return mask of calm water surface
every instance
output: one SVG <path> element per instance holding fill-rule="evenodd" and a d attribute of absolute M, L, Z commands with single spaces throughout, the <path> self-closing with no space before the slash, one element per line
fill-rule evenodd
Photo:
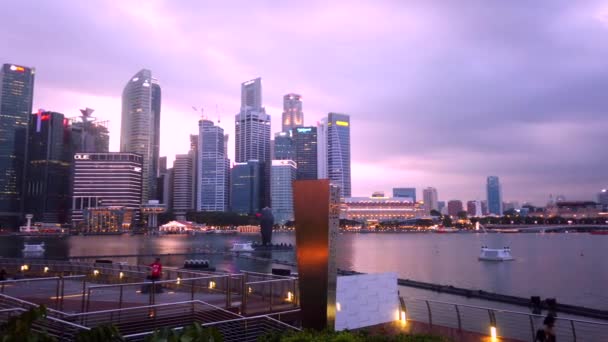
<path fill-rule="evenodd" d="M 556 234 L 340 234 L 337 245 L 338 267 L 363 272 L 396 272 L 399 277 L 428 282 L 438 283 L 528 297 L 532 295 L 555 297 L 561 302 L 598 308 L 608 310 L 608 236 L 600 236 L 583 233 Z M 35 243 L 45 240 L 46 245 L 45 258 L 62 258 L 70 256 L 158 253 L 193 253 L 203 248 L 226 250 L 230 248 L 233 242 L 258 240 L 258 235 L 212 235 L 190 236 L 78 236 L 42 239 L 36 238 L 0 237 L 0 255 L 6 257 L 20 257 L 24 242 Z M 257 261 L 225 255 L 204 256 L 218 269 L 230 271 L 246 270 L 269 271 L 274 266 L 267 262 Z M 487 245 L 491 248 L 510 246 L 516 260 L 511 262 L 481 262 L 477 260 L 481 245 Z M 294 252 L 274 252 L 260 255 L 280 260 L 295 261 Z M 295 235 L 291 233 L 273 233 L 273 242 L 295 243 Z M 166 265 L 181 266 L 185 258 L 194 256 L 167 256 L 163 261 Z M 152 257 L 124 258 L 130 263 L 151 263 Z M 445 295 L 435 295 L 434 298 L 445 298 Z"/>

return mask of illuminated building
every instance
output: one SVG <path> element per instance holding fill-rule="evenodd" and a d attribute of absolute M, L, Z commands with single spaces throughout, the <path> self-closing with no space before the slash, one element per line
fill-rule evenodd
<path fill-rule="evenodd" d="M 224 145 L 225 140 L 224 132 L 222 128 L 213 124 L 211 120 L 199 120 L 199 145 L 198 149 L 199 153 L 198 160 L 197 193 L 198 211 L 227 211 L 229 203 L 229 172 L 229 167 Z"/>
<path fill-rule="evenodd" d="M 136 209 L 123 207 L 93 207 L 83 209 L 83 222 L 81 231 L 85 233 L 117 233 L 131 230 L 134 223 Z"/>
<path fill-rule="evenodd" d="M 295 153 L 293 144 L 292 133 L 291 131 L 288 132 L 279 132 L 275 134 L 274 141 L 274 155 L 273 159 L 278 160 L 295 160 Z"/>
<path fill-rule="evenodd" d="M 545 214 L 548 217 L 557 216 L 568 219 L 594 218 L 599 217 L 602 210 L 602 205 L 592 201 L 560 201 L 546 207 Z"/>
<path fill-rule="evenodd" d="M 502 189 L 500 184 L 499 177 L 495 176 L 487 176 L 487 183 L 486 187 L 487 191 L 487 198 L 488 210 L 490 214 L 499 215 L 503 215 L 502 200 Z"/>
<path fill-rule="evenodd" d="M 112 226 L 118 229 L 123 229 L 125 220 L 113 218 L 113 215 L 127 215 L 130 222 L 139 221 L 139 212 L 142 202 L 142 180 L 143 158 L 139 154 L 120 152 L 110 152 L 108 153 L 76 153 L 73 157 L 73 174 L 71 187 L 72 199 L 71 211 L 72 219 L 72 225 L 82 231 L 87 231 L 95 228 L 85 223 L 84 211 L 88 209 L 89 215 L 99 215 L 98 220 L 114 220 L 111 222 L 122 222 L 121 224 Z M 118 208 L 118 213 L 113 213 L 109 208 Z"/>
<path fill-rule="evenodd" d="M 143 158 L 143 167 L 142 199 L 145 203 L 150 199 L 157 199 L 157 184 L 159 151 L 160 129 L 161 89 L 157 80 L 153 78 L 150 70 L 142 69 L 129 80 L 122 93 L 122 109 L 120 151 L 140 154 Z"/>
<path fill-rule="evenodd" d="M 328 179 L 327 168 L 327 144 L 328 134 L 327 130 L 328 128 L 327 123 L 327 119 L 323 117 L 317 124 L 317 175 L 318 179 Z"/>
<path fill-rule="evenodd" d="M 32 113 L 32 107 L 35 69 L 11 64 L 4 64 L 0 70 L 0 227 L 10 227 L 16 229 L 21 221 L 23 205 L 23 197 L 27 142 L 27 133 L 29 117 Z"/>
<path fill-rule="evenodd" d="M 317 161 L 318 163 L 317 136 L 317 127 L 297 127 L 293 132 L 293 142 L 295 153 L 295 161 L 297 165 L 297 180 L 313 180 L 318 178 L 318 168 Z"/>
<path fill-rule="evenodd" d="M 296 181 L 297 168 L 296 163 L 291 160 L 273 160 L 271 168 L 271 205 L 275 223 L 279 224 L 283 224 L 288 221 L 292 221 L 294 217 L 293 198 L 293 189 L 292 184 L 295 179 Z"/>
<path fill-rule="evenodd" d="M 597 195 L 597 202 L 605 209 L 603 210 L 608 210 L 608 190 L 606 189 L 602 189 Z"/>
<path fill-rule="evenodd" d="M 303 125 L 302 99 L 301 95 L 291 93 L 283 96 L 283 106 L 284 110 L 282 114 L 282 132 L 287 132 Z"/>
<path fill-rule="evenodd" d="M 354 220 L 362 222 L 367 221 L 379 222 L 380 221 L 403 220 L 413 218 L 423 217 L 426 213 L 422 206 L 414 202 L 409 198 L 371 196 L 373 197 L 355 197 L 345 198 L 342 205 L 343 217 L 350 220 Z"/>
<path fill-rule="evenodd" d="M 338 186 L 340 190 L 340 197 L 351 197 L 351 166 L 350 143 L 350 118 L 347 114 L 329 113 L 327 120 L 327 174 L 331 184 Z"/>
<path fill-rule="evenodd" d="M 440 209 L 438 203 L 438 196 L 437 191 L 435 188 L 431 187 L 426 187 L 428 188 L 423 189 L 423 199 L 424 207 L 427 213 L 428 214 L 432 210 L 436 210 L 440 211 Z"/>
<path fill-rule="evenodd" d="M 411 198 L 413 202 L 416 202 L 416 188 L 393 188 L 393 197 L 404 197 Z"/>
<path fill-rule="evenodd" d="M 235 163 L 231 171 L 231 193 L 230 197 L 231 203 L 231 211 L 242 214 L 253 214 L 257 213 L 263 208 L 262 204 L 263 194 L 265 186 L 264 181 L 264 171 L 263 166 L 258 160 L 251 160 L 245 163 Z"/>
<path fill-rule="evenodd" d="M 463 211 L 463 205 L 462 201 L 458 200 L 449 200 L 447 204 L 447 209 L 448 215 L 455 217 L 457 216 L 459 212 Z"/>
<path fill-rule="evenodd" d="M 178 220 L 184 220 L 187 212 L 195 209 L 194 206 L 194 188 L 193 183 L 195 179 L 194 176 L 194 152 L 191 151 L 187 154 L 182 154 L 176 155 L 173 166 L 173 188 L 172 195 L 173 195 L 172 206 L 173 212 Z"/>

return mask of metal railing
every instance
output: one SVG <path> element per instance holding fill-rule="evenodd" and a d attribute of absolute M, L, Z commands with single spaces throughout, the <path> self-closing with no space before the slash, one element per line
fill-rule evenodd
<path fill-rule="evenodd" d="M 526 341 L 534 341 L 537 330 L 542 329 L 545 316 L 522 312 L 461 304 L 450 303 L 438 301 L 404 297 L 400 297 L 405 309 L 408 320 L 427 324 L 429 332 L 441 333 L 445 327 L 460 332 L 471 332 L 487 336 L 491 336 L 492 326 L 495 330 L 497 337 Z M 558 316 L 556 320 L 554 330 L 558 341 L 599 341 L 608 336 L 608 322 L 593 321 L 583 320 Z"/>
<path fill-rule="evenodd" d="M 73 341 L 79 332 L 85 330 L 90 330 L 90 328 L 50 316 L 43 317 L 45 318 L 34 321 L 32 325 L 32 330 L 41 333 L 45 333 L 62 341 Z M 3 309 L 0 310 L 0 322 L 5 323 L 11 318 L 22 314 L 27 311 L 25 308 L 19 307 Z"/>

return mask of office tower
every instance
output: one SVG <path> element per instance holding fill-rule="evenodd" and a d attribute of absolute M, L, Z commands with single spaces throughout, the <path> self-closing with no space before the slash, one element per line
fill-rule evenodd
<path fill-rule="evenodd" d="M 488 208 L 488 204 L 487 200 L 482 200 L 481 203 L 481 207 L 482 213 L 484 216 L 489 214 Z"/>
<path fill-rule="evenodd" d="M 603 210 L 608 210 L 608 190 L 606 189 L 602 189 L 597 195 L 597 202 L 602 206 Z"/>
<path fill-rule="evenodd" d="M 193 185 L 194 161 L 195 157 L 192 151 L 187 154 L 180 154 L 176 156 L 173 166 L 173 212 L 178 220 L 184 220 L 188 211 L 194 210 L 194 198 Z"/>
<path fill-rule="evenodd" d="M 309 180 L 318 179 L 318 161 L 317 138 L 317 127 L 298 127 L 293 132 L 293 143 L 295 154 L 295 161 L 297 165 L 297 180 Z"/>
<path fill-rule="evenodd" d="M 109 152 L 109 138 L 108 121 L 99 121 L 91 115 L 94 111 L 92 108 L 80 109 L 81 116 L 72 119 L 71 130 L 74 152 L 92 153 L 101 152 Z"/>
<path fill-rule="evenodd" d="M 144 203 L 157 198 L 156 187 L 158 172 L 159 144 L 160 132 L 161 89 L 157 80 L 153 78 L 150 70 L 142 69 L 130 79 L 123 90 L 122 99 L 122 108 L 121 131 L 120 148 L 121 152 L 137 153 L 143 156 L 143 168 L 142 199 Z"/>
<path fill-rule="evenodd" d="M 416 202 L 416 188 L 393 188 L 393 197 L 400 197 L 411 198 L 414 203 Z"/>
<path fill-rule="evenodd" d="M 228 159 L 228 150 L 229 138 L 229 134 L 225 134 L 224 137 L 224 154 Z"/>
<path fill-rule="evenodd" d="M 437 201 L 437 211 L 444 215 L 447 213 L 447 210 L 445 201 Z"/>
<path fill-rule="evenodd" d="M 335 185 L 339 187 L 341 197 L 351 197 L 351 169 L 350 146 L 350 118 L 347 114 L 329 113 L 327 123 L 328 127 L 327 132 L 327 171 L 331 184 Z"/>
<path fill-rule="evenodd" d="M 271 198 L 272 210 L 275 221 L 278 224 L 283 224 L 288 221 L 293 221 L 294 216 L 293 201 L 293 193 L 292 184 L 296 177 L 296 163 L 291 160 L 273 160 L 271 168 Z"/>
<path fill-rule="evenodd" d="M 245 163 L 235 163 L 231 172 L 231 193 L 230 197 L 231 203 L 231 211 L 242 214 L 251 214 L 258 213 L 262 208 L 262 199 L 265 186 L 264 181 L 264 169 L 262 164 L 256 160 L 251 160 Z"/>
<path fill-rule="evenodd" d="M 228 187 L 229 179 L 229 175 L 227 172 L 227 158 L 224 147 L 225 137 L 223 129 L 215 125 L 212 121 L 203 119 L 199 121 L 198 172 L 197 181 L 198 185 L 197 192 L 198 211 L 227 211 L 229 203 Z"/>
<path fill-rule="evenodd" d="M 76 153 L 73 157 L 73 174 L 71 186 L 72 200 L 71 211 L 73 227 L 86 229 L 87 225 L 83 222 L 85 211 L 100 208 L 122 208 L 124 224 L 129 225 L 138 219 L 141 204 L 143 157 L 134 153 L 111 152 L 109 153 Z"/>
<path fill-rule="evenodd" d="M 281 132 L 275 133 L 274 144 L 274 148 L 273 159 L 278 160 L 295 160 L 295 153 L 293 143 L 292 134 L 291 130 L 287 132 Z"/>
<path fill-rule="evenodd" d="M 32 107 L 35 69 L 11 64 L 4 64 L 0 72 L 0 227 L 6 227 L 17 228 L 22 218 L 25 167 L 27 150 L 27 134 L 29 117 L 32 113 Z"/>
<path fill-rule="evenodd" d="M 194 199 L 192 204 L 194 210 L 198 210 L 199 204 L 200 199 L 197 191 L 199 187 L 198 179 L 199 175 L 199 163 L 200 159 L 199 148 L 199 135 L 194 135 L 190 134 L 190 148 L 189 153 L 193 154 L 193 167 L 192 178 L 193 176 L 192 183 L 192 192 Z"/>
<path fill-rule="evenodd" d="M 469 217 L 479 217 L 483 216 L 483 213 L 481 201 L 477 200 L 473 200 L 471 201 L 467 201 L 467 210 L 466 210 Z"/>
<path fill-rule="evenodd" d="M 70 124 L 63 114 L 59 113 L 39 110 L 30 120 L 28 134 L 28 156 L 27 160 L 24 213 L 34 215 L 34 221 L 49 223 L 64 223 L 68 221 L 68 217 L 70 205 L 69 196 L 71 165 L 73 158 L 73 150 Z"/>
<path fill-rule="evenodd" d="M 262 198 L 262 206 L 266 206 L 269 204 L 270 190 L 269 182 L 270 174 L 270 163 L 271 159 L 270 150 L 271 122 L 270 117 L 262 106 L 262 96 L 261 79 L 257 78 L 253 80 L 245 82 L 241 85 L 241 93 L 242 99 L 240 112 L 235 117 L 235 161 L 238 163 L 246 163 L 250 160 L 256 160 L 260 162 L 264 171 L 263 177 L 265 186 Z"/>
<path fill-rule="evenodd" d="M 502 191 L 501 186 L 499 181 L 499 177 L 495 176 L 487 176 L 487 198 L 488 210 L 490 214 L 501 215 L 503 214 L 502 201 Z"/>
<path fill-rule="evenodd" d="M 328 179 L 327 166 L 327 150 L 328 134 L 327 130 L 328 128 L 327 123 L 327 119 L 323 117 L 317 124 L 317 173 L 318 179 Z"/>
<path fill-rule="evenodd" d="M 283 96 L 283 102 L 282 127 L 282 132 L 287 132 L 303 125 L 302 99 L 301 95 L 291 93 Z"/>
<path fill-rule="evenodd" d="M 447 205 L 448 215 L 453 216 L 457 216 L 459 212 L 463 211 L 463 205 L 461 201 L 459 200 L 450 200 Z"/>
<path fill-rule="evenodd" d="M 437 191 L 435 188 L 431 187 L 426 187 L 428 188 L 423 189 L 423 198 L 424 208 L 427 213 L 430 213 L 431 210 L 435 210 L 440 211 L 438 204 L 438 196 Z"/>

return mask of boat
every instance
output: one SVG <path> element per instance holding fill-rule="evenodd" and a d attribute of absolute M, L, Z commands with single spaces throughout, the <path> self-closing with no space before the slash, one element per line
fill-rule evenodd
<path fill-rule="evenodd" d="M 440 227 L 435 230 L 435 232 L 440 234 L 449 233 L 456 233 L 460 231 L 460 230 L 456 228 L 444 227 Z"/>
<path fill-rule="evenodd" d="M 45 251 L 45 245 L 43 241 L 42 243 L 38 244 L 24 244 L 24 247 L 22 251 L 25 253 L 40 253 Z"/>
<path fill-rule="evenodd" d="M 594 230 L 589 232 L 591 233 L 589 234 L 596 235 L 608 235 L 608 230 Z"/>
<path fill-rule="evenodd" d="M 215 268 L 210 266 L 209 260 L 203 259 L 188 259 L 186 260 L 185 260 L 183 268 L 186 269 L 201 269 L 211 271 L 215 271 Z"/>
<path fill-rule="evenodd" d="M 230 251 L 235 252 L 252 252 L 255 250 L 254 249 L 251 242 L 248 242 L 244 243 L 234 243 L 233 246 L 230 250 Z"/>
<path fill-rule="evenodd" d="M 491 249 L 486 246 L 482 246 L 480 255 L 478 260 L 487 261 L 509 261 L 514 260 L 513 256 L 512 256 L 510 247 L 505 247 L 501 249 Z"/>
<path fill-rule="evenodd" d="M 33 217 L 32 213 L 26 215 L 27 223 L 25 226 L 21 226 L 18 232 L 13 235 L 24 236 L 63 236 L 67 232 L 58 224 L 37 222 L 33 224 L 31 221 Z"/>

